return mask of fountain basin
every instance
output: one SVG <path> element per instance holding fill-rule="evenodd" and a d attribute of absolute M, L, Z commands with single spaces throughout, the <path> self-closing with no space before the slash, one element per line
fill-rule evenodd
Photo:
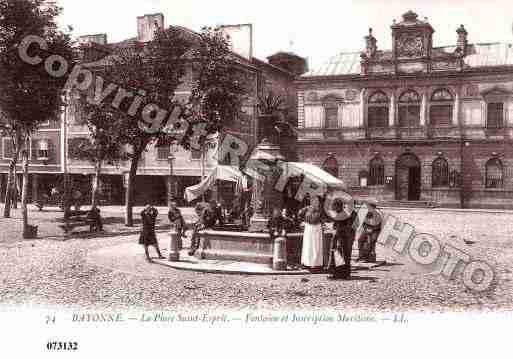
<path fill-rule="evenodd" d="M 273 265 L 273 259 L 274 241 L 268 233 L 240 232 L 230 231 L 204 230 L 199 233 L 201 239 L 200 246 L 195 255 L 198 259 L 219 260 L 228 260 L 255 263 Z M 299 264 L 300 260 L 303 233 L 291 233 L 287 235 L 287 262 L 290 264 Z"/>

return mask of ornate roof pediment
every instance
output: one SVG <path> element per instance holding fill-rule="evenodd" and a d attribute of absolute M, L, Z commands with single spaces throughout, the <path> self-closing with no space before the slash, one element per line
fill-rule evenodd
<path fill-rule="evenodd" d="M 340 94 L 336 93 L 328 93 L 320 98 L 321 102 L 325 103 L 334 102 L 342 102 L 344 101 L 344 97 Z"/>
<path fill-rule="evenodd" d="M 511 96 L 513 95 L 513 91 L 502 87 L 500 86 L 495 86 L 491 88 L 483 91 L 482 90 L 481 95 L 484 97 L 494 97 L 507 96 Z"/>

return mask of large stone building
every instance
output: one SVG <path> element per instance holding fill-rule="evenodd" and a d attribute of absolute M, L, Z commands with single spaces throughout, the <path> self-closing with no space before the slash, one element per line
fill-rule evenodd
<path fill-rule="evenodd" d="M 30 186 L 33 198 L 50 193 L 52 187 L 61 186 L 64 171 L 70 172 L 74 187 L 79 188 L 84 195 L 85 203 L 90 199 L 91 183 L 94 171 L 92 164 L 74 157 L 72 148 L 89 135 L 87 127 L 83 122 L 80 114 L 71 106 L 67 106 L 60 117 L 43 124 L 33 137 L 31 143 Z M 250 148 L 256 144 L 259 129 L 257 107 L 257 98 L 269 90 L 285 97 L 293 115 L 291 121 L 296 124 L 296 95 L 293 85 L 294 77 L 306 71 L 306 61 L 298 56 L 286 53 L 279 53 L 269 57 L 265 62 L 252 56 L 253 40 L 251 25 L 225 26 L 226 31 L 233 34 L 238 43 L 234 43 L 234 56 L 249 80 L 250 90 L 242 109 L 244 114 L 226 131 L 246 141 Z M 135 204 L 142 205 L 149 201 L 159 205 L 166 204 L 168 193 L 183 199 L 184 188 L 199 182 L 202 174 L 207 175 L 217 164 L 215 153 L 219 144 L 219 137 L 213 136 L 203 162 L 200 151 L 186 151 L 180 148 L 174 151 L 171 160 L 169 146 L 157 147 L 155 144 L 144 153 L 139 165 L 135 188 Z M 116 43 L 108 43 L 106 34 L 85 35 L 79 38 L 78 42 L 84 50 L 82 62 L 98 66 L 108 62 L 108 57 L 130 46 L 139 46 L 152 40 L 156 26 L 161 28 L 165 27 L 163 14 L 152 14 L 137 17 L 137 37 Z M 102 203 L 121 204 L 124 200 L 126 180 L 129 167 L 129 163 L 122 163 L 117 166 L 104 165 L 100 188 Z M 5 188 L 9 160 L 12 156 L 12 148 L 8 138 L 3 138 L 0 147 L 0 183 L 2 198 Z M 189 96 L 194 76 L 191 65 L 176 95 L 186 100 Z M 176 26 L 191 36 L 199 36 L 191 30 Z M 169 181 L 171 172 L 174 177 Z"/>
<path fill-rule="evenodd" d="M 303 161 L 317 164 L 347 181 L 353 193 L 358 196 L 373 196 L 384 202 L 420 201 L 455 207 L 513 207 L 513 45 L 499 43 L 473 44 L 464 26 L 458 27 L 454 35 L 455 46 L 434 47 L 433 35 L 435 31 L 426 19 L 421 20 L 415 13 L 408 11 L 399 22 L 394 21 L 391 27 L 393 49 L 380 50 L 371 28 L 365 39 L 365 50 L 348 53 L 339 53 L 323 65 L 301 76 L 296 82 L 298 100 L 299 156 Z"/>

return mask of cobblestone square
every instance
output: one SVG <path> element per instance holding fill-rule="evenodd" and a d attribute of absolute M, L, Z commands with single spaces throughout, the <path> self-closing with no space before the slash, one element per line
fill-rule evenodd
<path fill-rule="evenodd" d="M 397 256 L 393 258 L 378 245 L 378 259 L 386 259 L 389 264 L 372 268 L 356 267 L 352 281 L 328 281 L 325 274 L 254 276 L 245 275 L 200 273 L 174 269 L 145 261 L 142 248 L 137 245 L 137 227 L 124 234 L 115 233 L 127 231 L 121 224 L 107 226 L 107 233 L 102 237 L 64 238 L 56 234 L 55 223 L 48 223 L 56 214 L 51 212 L 33 213 L 34 222 L 40 226 L 41 239 L 30 241 L 17 241 L 20 236 L 16 218 L 1 221 L 0 266 L 0 302 L 4 305 L 54 305 L 60 308 L 96 309 L 101 308 L 141 309 L 212 308 L 229 308 L 280 309 L 287 308 L 310 309 L 325 308 L 351 310 L 453 311 L 458 310 L 507 310 L 512 308 L 512 264 L 513 213 L 509 212 L 412 209 L 385 209 L 384 212 L 414 226 L 417 232 L 431 233 L 443 243 L 449 243 L 470 255 L 473 259 L 487 261 L 494 269 L 498 278 L 494 290 L 479 294 L 472 293 L 459 280 L 449 280 L 435 273 L 429 273 L 411 261 Z M 94 253 L 115 246 L 127 246 L 134 249 L 127 254 L 121 252 L 111 258 L 111 263 L 90 260 Z M 159 217 L 162 229 L 157 234 L 162 247 L 166 247 L 168 236 L 164 219 Z M 121 219 L 122 215 L 112 208 L 112 216 Z"/>

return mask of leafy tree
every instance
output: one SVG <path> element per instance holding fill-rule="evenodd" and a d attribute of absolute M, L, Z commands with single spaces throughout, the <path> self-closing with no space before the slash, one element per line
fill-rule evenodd
<path fill-rule="evenodd" d="M 166 30 L 157 30 L 153 41 L 145 45 L 137 43 L 131 46 L 119 49 L 110 56 L 105 71 L 108 75 L 109 80 L 115 83 L 121 88 L 131 93 L 140 95 L 140 105 L 135 113 L 131 111 L 132 99 L 123 102 L 117 107 L 109 110 L 116 122 L 117 138 L 119 142 L 127 147 L 127 154 L 130 164 L 125 199 L 125 223 L 128 227 L 133 225 L 133 189 L 139 163 L 143 152 L 147 149 L 149 144 L 153 143 L 159 139 L 174 137 L 164 130 L 170 115 L 176 111 L 183 115 L 184 104 L 175 98 L 175 91 L 181 83 L 186 71 L 186 64 L 185 57 L 190 48 L 190 39 L 180 30 L 176 28 L 170 28 Z"/>
<path fill-rule="evenodd" d="M 38 55 L 44 59 L 50 55 L 59 55 L 65 58 L 72 65 L 73 53 L 69 34 L 58 30 L 55 20 L 62 9 L 54 5 L 45 5 L 43 0 L 1 0 L 0 5 L 0 79 L 0 107 L 4 121 L 3 130 L 11 138 L 14 148 L 14 154 L 9 166 L 9 172 L 4 211 L 4 217 L 10 217 L 10 197 L 14 171 L 21 154 L 23 162 L 23 178 L 22 209 L 24 229 L 24 235 L 28 228 L 27 205 L 29 153 L 24 148 L 30 136 L 40 123 L 56 118 L 60 109 L 65 77 L 56 78 L 49 75 L 42 64 L 35 66 L 24 61 L 19 54 L 19 46 L 28 35 L 43 37 L 48 46 L 47 51 L 32 45 L 29 50 L 33 56 Z"/>
<path fill-rule="evenodd" d="M 88 161 L 94 165 L 95 170 L 92 191 L 91 203 L 93 208 L 98 207 L 99 195 L 99 185 L 103 164 L 113 165 L 117 164 L 121 161 L 126 159 L 126 156 L 119 141 L 120 140 L 119 125 L 116 115 L 112 110 L 108 104 L 103 103 L 99 105 L 90 102 L 87 95 L 78 92 L 75 105 L 79 115 L 88 128 L 90 136 L 82 141 L 74 148 L 70 148 L 72 157 Z"/>
<path fill-rule="evenodd" d="M 103 109 L 111 113 L 116 125 L 118 143 L 126 145 L 130 165 L 125 200 L 125 225 L 133 226 L 133 189 L 138 167 L 142 154 L 152 142 L 178 140 L 183 147 L 190 148 L 193 143 L 205 141 L 205 134 L 217 132 L 227 123 L 234 120 L 239 112 L 242 94 L 246 92 L 240 81 L 240 69 L 235 55 L 230 52 L 229 42 L 220 29 L 204 28 L 201 34 L 191 33 L 179 28 L 172 27 L 166 30 L 157 29 L 153 41 L 146 44 L 134 43 L 116 50 L 106 60 L 105 68 L 98 70 L 110 81 L 116 84 L 127 92 L 140 95 L 138 112 L 131 112 L 133 98 L 122 102 L 115 108 Z M 192 94 L 185 105 L 176 98 L 175 94 L 188 71 L 194 72 Z M 168 121 L 170 117 L 179 117 L 187 121 L 185 134 L 178 127 L 181 122 L 171 123 L 174 127 L 170 129 Z M 198 131 L 196 125 L 206 123 L 206 131 Z M 159 118 L 160 111 L 164 111 L 165 115 Z M 149 108 L 154 110 L 145 111 Z"/>
<path fill-rule="evenodd" d="M 205 135 L 200 137 L 198 142 L 201 146 L 208 134 L 218 132 L 235 121 L 240 113 L 242 102 L 248 91 L 245 74 L 240 63 L 241 59 L 231 51 L 229 38 L 220 27 L 204 27 L 198 37 L 192 55 L 192 60 L 194 64 L 195 76 L 191 92 L 190 103 L 194 105 L 197 110 L 197 116 L 191 118 L 191 124 L 201 122 L 205 123 Z M 191 143 L 190 137 L 185 137 L 184 143 L 187 148 Z M 189 135 L 193 135 L 194 129 L 191 125 Z"/>

